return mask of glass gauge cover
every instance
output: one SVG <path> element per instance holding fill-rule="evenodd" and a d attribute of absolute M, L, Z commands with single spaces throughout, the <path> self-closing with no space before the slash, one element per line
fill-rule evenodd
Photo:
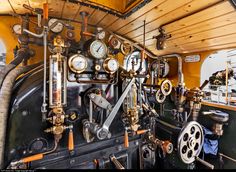
<path fill-rule="evenodd" d="M 12 29 L 13 29 L 14 33 L 18 35 L 21 34 L 21 25 L 19 24 L 15 24 Z"/>
<path fill-rule="evenodd" d="M 119 68 L 119 64 L 117 60 L 113 58 L 108 58 L 104 60 L 103 67 L 105 71 L 109 73 L 113 73 L 117 71 Z"/>
<path fill-rule="evenodd" d="M 62 23 L 58 23 L 55 27 L 50 30 L 55 33 L 60 33 L 62 31 L 64 27 Z M 49 27 L 59 19 L 52 18 L 48 21 L 48 25 Z"/>
<path fill-rule="evenodd" d="M 99 40 L 96 40 L 92 42 L 89 47 L 89 54 L 92 56 L 97 59 L 101 59 L 105 57 L 107 53 L 107 47 L 105 43 Z"/>
<path fill-rule="evenodd" d="M 85 70 L 86 70 L 88 64 L 86 63 L 88 63 L 87 60 L 83 55 L 79 54 L 76 54 L 70 57 L 68 62 L 69 66 L 69 67 L 71 70 L 72 71 L 76 73 L 81 73 Z"/>

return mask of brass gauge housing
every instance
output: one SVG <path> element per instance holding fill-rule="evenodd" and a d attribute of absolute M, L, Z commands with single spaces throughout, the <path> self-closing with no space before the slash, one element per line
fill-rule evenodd
<path fill-rule="evenodd" d="M 110 58 L 106 58 L 103 63 L 103 67 L 106 72 L 109 73 L 113 74 L 114 73 L 119 69 L 119 64 L 117 60 L 115 58 L 109 57 Z"/>
<path fill-rule="evenodd" d="M 89 55 L 90 55 L 96 59 L 100 59 L 104 58 L 107 54 L 107 47 L 105 43 L 103 41 L 99 40 L 95 40 L 93 41 L 89 44 L 88 51 Z"/>
<path fill-rule="evenodd" d="M 81 73 L 86 70 L 86 69 L 88 65 L 87 59 L 81 54 L 76 54 L 72 56 L 71 56 L 68 61 L 68 64 L 71 71 L 75 73 L 79 73 L 77 74 Z"/>
<path fill-rule="evenodd" d="M 133 48 L 132 44 L 126 41 L 122 43 L 120 49 L 121 49 L 121 53 L 124 55 L 127 55 L 133 52 Z"/>

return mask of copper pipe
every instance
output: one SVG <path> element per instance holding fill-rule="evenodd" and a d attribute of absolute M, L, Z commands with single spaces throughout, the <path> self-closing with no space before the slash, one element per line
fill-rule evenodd
<path fill-rule="evenodd" d="M 44 3 L 43 6 L 43 18 L 44 20 L 48 20 L 48 3 Z"/>

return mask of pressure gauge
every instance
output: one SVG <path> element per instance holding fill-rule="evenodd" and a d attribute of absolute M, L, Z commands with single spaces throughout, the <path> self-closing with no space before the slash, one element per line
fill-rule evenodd
<path fill-rule="evenodd" d="M 16 24 L 12 26 L 14 27 L 12 28 L 14 32 L 16 35 L 20 35 L 22 33 L 21 30 L 21 25 L 20 24 Z"/>
<path fill-rule="evenodd" d="M 121 43 L 115 36 L 111 35 L 108 40 L 108 42 L 109 46 L 113 49 L 120 49 Z"/>
<path fill-rule="evenodd" d="M 108 58 L 104 60 L 103 65 L 104 70 L 108 73 L 112 73 L 111 74 L 116 72 L 119 68 L 119 64 L 117 60 L 113 58 Z"/>
<path fill-rule="evenodd" d="M 76 54 L 72 56 L 69 59 L 68 64 L 71 70 L 72 71 L 76 73 L 81 73 L 85 70 L 86 70 L 88 64 L 87 60 L 83 55 L 79 54 Z"/>
<path fill-rule="evenodd" d="M 102 39 L 104 39 L 106 35 L 104 30 L 102 29 L 104 28 L 98 27 L 97 30 L 97 38 L 101 40 Z"/>
<path fill-rule="evenodd" d="M 76 39 L 75 38 L 75 32 L 72 30 L 67 30 L 66 33 L 66 37 L 70 40 Z"/>
<path fill-rule="evenodd" d="M 123 42 L 121 45 L 120 49 L 121 49 L 122 54 L 126 55 L 130 54 L 133 50 L 133 46 L 128 42 Z"/>
<path fill-rule="evenodd" d="M 60 23 L 55 24 L 57 25 L 50 30 L 55 33 L 60 33 L 63 29 L 64 28 L 63 24 L 59 22 Z M 53 25 L 58 19 L 52 18 L 48 21 L 48 25 L 49 27 Z"/>
<path fill-rule="evenodd" d="M 89 49 L 89 54 L 95 58 L 97 59 L 101 59 L 105 57 L 107 53 L 107 47 L 105 43 L 100 40 L 95 40 L 90 44 Z"/>

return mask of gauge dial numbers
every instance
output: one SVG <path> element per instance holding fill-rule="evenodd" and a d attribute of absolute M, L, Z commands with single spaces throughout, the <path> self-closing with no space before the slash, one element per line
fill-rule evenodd
<path fill-rule="evenodd" d="M 89 54 L 93 57 L 97 59 L 101 59 L 105 57 L 107 53 L 107 47 L 105 43 L 100 40 L 96 40 L 92 42 L 89 47 Z"/>
<path fill-rule="evenodd" d="M 104 60 L 103 65 L 104 70 L 108 73 L 111 73 L 112 74 L 116 72 L 119 68 L 119 64 L 117 60 L 113 58 L 108 58 Z"/>
<path fill-rule="evenodd" d="M 82 55 L 80 54 L 76 54 L 72 56 L 69 59 L 68 63 L 70 70 L 74 72 L 79 74 L 80 73 L 81 73 L 86 70 L 86 69 L 88 65 L 87 59 Z"/>
<path fill-rule="evenodd" d="M 22 33 L 21 25 L 19 24 L 15 24 L 14 26 L 13 24 L 12 30 L 13 28 L 13 32 L 17 35 L 23 34 Z"/>
<path fill-rule="evenodd" d="M 51 29 L 52 32 L 56 33 L 60 33 L 63 29 L 64 27 L 62 23 L 57 23 L 56 26 Z M 48 25 L 49 27 L 53 25 L 58 19 L 52 18 L 48 21 Z"/>

